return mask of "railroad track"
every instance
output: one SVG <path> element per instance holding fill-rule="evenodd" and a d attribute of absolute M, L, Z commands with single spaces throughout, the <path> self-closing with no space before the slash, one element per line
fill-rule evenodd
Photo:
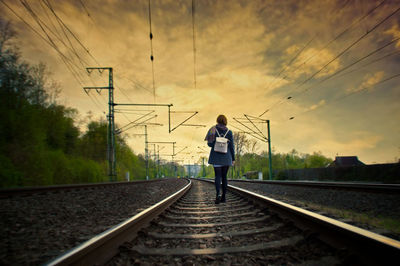
<path fill-rule="evenodd" d="M 348 190 L 352 191 L 363 192 L 393 194 L 400 194 L 400 184 L 388 184 L 368 183 L 346 182 L 334 182 L 312 181 L 279 181 L 275 180 L 271 181 L 267 180 L 248 180 L 232 179 L 228 181 L 248 183 L 254 183 L 264 185 L 277 185 L 298 187 L 319 188 L 325 189 Z"/>
<path fill-rule="evenodd" d="M 106 187 L 119 186 L 142 183 L 151 182 L 158 182 L 164 179 L 154 179 L 152 180 L 143 180 L 127 182 L 110 182 L 98 183 L 78 184 L 62 185 L 44 186 L 32 187 L 12 188 L 0 189 L 0 198 L 6 198 L 16 196 L 22 196 L 36 194 L 55 193 L 63 191 L 80 190 L 87 190 Z"/>
<path fill-rule="evenodd" d="M 224 265 L 228 264 L 241 265 L 276 264 L 325 265 L 350 264 L 350 265 L 371 264 L 391 265 L 400 260 L 400 242 L 348 225 L 333 220 L 247 191 L 230 186 L 226 203 L 214 204 L 215 193 L 213 185 L 204 181 L 192 180 L 191 184 L 151 208 L 80 246 L 50 263 L 50 265 L 78 264 L 85 265 L 91 264 L 124 265 L 139 263 L 149 264 L 206 265 Z"/>

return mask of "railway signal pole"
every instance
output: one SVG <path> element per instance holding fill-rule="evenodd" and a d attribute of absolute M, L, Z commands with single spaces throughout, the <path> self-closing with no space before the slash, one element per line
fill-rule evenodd
<path fill-rule="evenodd" d="M 148 144 L 148 140 L 147 125 L 143 126 L 145 127 L 145 155 L 146 171 L 146 180 L 149 180 L 149 176 L 148 172 L 149 166 L 149 159 Z"/>
<path fill-rule="evenodd" d="M 169 156 L 172 156 L 172 165 L 174 162 L 174 156 L 176 156 L 175 151 L 175 146 L 176 142 L 160 141 L 158 142 L 146 142 L 149 144 L 172 144 L 173 150 L 173 151 L 172 155 Z M 176 167 L 174 167 L 174 174 L 176 177 Z"/>
<path fill-rule="evenodd" d="M 116 180 L 116 158 L 115 135 L 114 112 L 114 105 L 115 107 L 114 98 L 113 75 L 113 69 L 110 67 L 90 67 L 86 69 L 89 74 L 94 70 L 98 70 L 102 74 L 104 70 L 108 70 L 109 74 L 109 83 L 108 87 L 84 87 L 84 91 L 88 94 L 89 90 L 96 90 L 99 94 L 101 90 L 108 90 L 109 98 L 108 104 L 109 106 L 109 112 L 107 118 L 108 118 L 107 139 L 107 151 L 108 169 L 108 173 L 110 181 Z"/>
<path fill-rule="evenodd" d="M 272 158 L 271 145 L 270 128 L 270 120 L 267 120 L 267 128 L 268 140 L 268 144 L 269 160 L 269 179 L 272 180 Z"/>
<path fill-rule="evenodd" d="M 249 132 L 243 131 L 246 134 L 248 134 L 255 138 L 268 143 L 269 171 L 269 179 L 272 180 L 272 154 L 271 147 L 270 126 L 270 120 L 265 120 L 258 117 L 256 117 L 249 115 L 244 114 L 245 118 L 233 118 L 233 119 L 244 127 L 249 130 Z M 261 130 L 257 127 L 256 123 L 266 123 L 267 125 L 267 136 L 265 136 Z M 244 123 L 251 123 L 253 127 L 253 128 L 249 127 Z M 242 129 L 240 129 L 234 126 L 232 126 L 240 130 Z"/>

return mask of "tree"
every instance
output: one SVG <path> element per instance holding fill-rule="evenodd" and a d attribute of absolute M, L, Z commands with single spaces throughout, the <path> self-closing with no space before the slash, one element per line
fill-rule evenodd
<path fill-rule="evenodd" d="M 31 66 L 22 60 L 17 48 L 12 41 L 15 36 L 9 24 L 0 21 L 0 157 L 1 161 L 0 170 L 0 187 L 62 184 L 74 182 L 95 182 L 104 180 L 100 166 L 89 159 L 82 158 L 77 148 L 80 133 L 74 122 L 77 111 L 57 104 L 56 100 L 59 89 L 58 85 L 51 81 L 50 74 L 45 65 L 41 63 L 37 65 Z"/>
<path fill-rule="evenodd" d="M 317 152 L 315 152 L 311 155 L 308 155 L 308 153 L 305 157 L 305 168 L 316 168 L 325 167 L 329 165 L 332 161 L 332 159 L 328 158 L 323 155 L 321 151 Z"/>
<path fill-rule="evenodd" d="M 246 146 L 248 145 L 249 141 L 244 133 L 238 132 L 234 132 L 233 137 L 235 148 L 235 160 L 234 170 L 236 178 L 241 176 L 241 172 L 243 172 L 241 168 L 241 155 L 242 155 L 244 151 Z"/>
<path fill-rule="evenodd" d="M 104 119 L 99 121 L 93 121 L 89 122 L 87 126 L 87 130 L 82 136 L 80 142 L 80 150 L 83 156 L 98 162 L 105 162 L 107 159 L 107 123 Z"/>

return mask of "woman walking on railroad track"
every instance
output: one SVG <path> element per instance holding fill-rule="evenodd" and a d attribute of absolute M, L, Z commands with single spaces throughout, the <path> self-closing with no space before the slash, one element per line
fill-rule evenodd
<path fill-rule="evenodd" d="M 227 174 L 230 166 L 234 165 L 235 161 L 234 144 L 232 131 L 227 128 L 227 118 L 223 115 L 219 115 L 217 118 L 217 125 L 210 128 L 205 138 L 209 147 L 211 147 L 208 163 L 213 165 L 215 174 L 215 178 L 216 198 L 215 203 L 218 204 L 221 202 L 226 202 L 227 178 Z M 222 182 L 222 195 L 220 194 L 221 186 L 221 180 Z"/>

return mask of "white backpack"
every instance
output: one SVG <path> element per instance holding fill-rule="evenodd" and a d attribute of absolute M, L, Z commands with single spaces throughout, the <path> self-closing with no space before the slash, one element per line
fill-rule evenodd
<path fill-rule="evenodd" d="M 225 137 L 229 131 L 228 129 L 224 136 L 221 137 L 221 136 L 216 128 L 216 131 L 218 135 L 218 137 L 216 137 L 216 141 L 214 147 L 214 151 L 221 153 L 227 153 L 228 145 L 228 139 L 226 138 Z"/>

